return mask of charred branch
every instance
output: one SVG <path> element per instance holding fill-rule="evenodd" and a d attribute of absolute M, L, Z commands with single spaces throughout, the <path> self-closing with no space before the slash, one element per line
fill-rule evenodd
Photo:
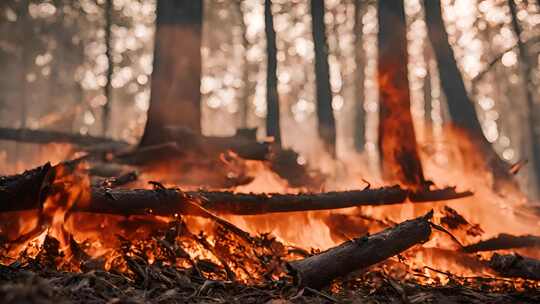
<path fill-rule="evenodd" d="M 517 236 L 506 234 L 499 234 L 498 236 L 490 239 L 466 246 L 462 249 L 466 252 L 473 253 L 473 252 L 488 251 L 519 248 L 540 247 L 540 237 L 531 235 Z"/>
<path fill-rule="evenodd" d="M 489 262 L 489 266 L 498 273 L 503 276 L 508 277 L 517 277 L 527 279 L 540 280 L 540 261 L 535 259 L 530 258 L 521 256 L 517 254 L 511 255 L 500 255 L 495 253 Z"/>
<path fill-rule="evenodd" d="M 54 175 L 51 165 L 48 163 L 43 166 L 30 170 L 18 175 L 0 177 L 0 209 L 4 212 L 34 209 L 39 207 L 44 201 L 46 196 L 45 193 L 46 188 L 50 185 Z"/>
<path fill-rule="evenodd" d="M 425 242 L 429 239 L 431 233 L 431 229 L 429 221 L 432 216 L 432 212 L 421 217 L 411 220 L 406 221 L 396 226 L 370 236 L 366 236 L 349 241 L 319 254 L 298 261 L 294 261 L 289 264 L 292 271 L 297 274 L 301 285 L 313 288 L 321 288 L 328 285 L 335 279 L 365 268 L 385 260 L 417 244 Z"/>

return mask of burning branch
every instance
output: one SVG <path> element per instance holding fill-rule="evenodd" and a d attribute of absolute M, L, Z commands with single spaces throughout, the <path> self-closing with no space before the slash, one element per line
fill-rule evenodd
<path fill-rule="evenodd" d="M 45 201 L 45 189 L 50 186 L 54 175 L 50 163 L 48 163 L 43 166 L 27 171 L 21 174 L 10 176 L 0 177 L 0 200 L 1 204 L 0 208 L 2 212 L 25 210 L 38 208 Z"/>
<path fill-rule="evenodd" d="M 396 226 L 370 236 L 366 236 L 347 242 L 316 255 L 297 261 L 290 262 L 290 267 L 293 272 L 297 273 L 300 280 L 301 285 L 313 288 L 321 288 L 329 284 L 336 278 L 344 276 L 355 271 L 363 269 L 389 258 L 417 244 L 425 242 L 429 239 L 431 232 L 429 220 L 434 212 L 430 212 L 422 217 L 406 221 Z"/>

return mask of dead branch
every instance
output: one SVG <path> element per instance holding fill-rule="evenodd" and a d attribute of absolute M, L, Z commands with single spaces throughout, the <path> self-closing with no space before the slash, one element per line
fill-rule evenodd
<path fill-rule="evenodd" d="M 382 205 L 403 203 L 407 197 L 407 191 L 397 186 L 372 189 L 337 192 L 315 193 L 285 194 L 272 193 L 270 194 L 250 194 L 227 192 L 189 192 L 190 195 L 200 199 L 201 205 L 208 209 L 221 214 L 251 215 L 282 212 L 292 212 L 339 209 L 365 205 Z"/>
<path fill-rule="evenodd" d="M 517 277 L 527 279 L 540 280 L 540 260 L 530 258 L 521 256 L 517 254 L 509 255 L 500 255 L 495 253 L 489 262 L 489 266 L 498 273 L 503 276 L 508 277 Z"/>
<path fill-rule="evenodd" d="M 484 251 L 488 251 L 508 249 L 521 248 L 536 247 L 540 247 L 540 237 L 531 235 L 517 236 L 502 233 L 498 235 L 499 236 L 490 239 L 466 246 L 462 249 L 466 252 L 470 253 Z"/>
<path fill-rule="evenodd" d="M 335 279 L 346 275 L 352 272 L 363 269 L 389 258 L 417 244 L 425 242 L 429 239 L 431 232 L 431 228 L 429 222 L 432 216 L 433 212 L 429 213 L 421 217 L 401 223 L 396 226 L 370 236 L 366 236 L 347 242 L 316 255 L 300 260 L 289 263 L 290 268 L 295 275 L 296 273 L 301 285 L 313 288 L 321 288 L 328 285 Z"/>
<path fill-rule="evenodd" d="M 94 149 L 98 147 L 106 147 L 111 150 L 123 149 L 130 145 L 126 142 L 114 140 L 109 138 L 99 137 L 48 130 L 17 129 L 5 128 L 0 128 L 0 140 L 6 140 L 39 144 L 60 143 L 66 143 L 75 145 L 81 147 Z"/>
<path fill-rule="evenodd" d="M 136 171 L 132 171 L 125 174 L 123 174 L 117 177 L 105 178 L 99 178 L 95 181 L 91 184 L 96 187 L 113 188 L 124 186 L 133 182 L 137 180 L 138 178 L 138 174 Z"/>
<path fill-rule="evenodd" d="M 54 174 L 50 162 L 42 166 L 17 175 L 0 177 L 0 208 L 3 212 L 33 209 L 38 208 L 44 201 L 46 196 L 45 191 L 52 181 Z"/>

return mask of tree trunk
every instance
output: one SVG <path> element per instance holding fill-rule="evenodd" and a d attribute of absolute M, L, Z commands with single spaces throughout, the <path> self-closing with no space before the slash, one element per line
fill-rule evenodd
<path fill-rule="evenodd" d="M 265 0 L 265 26 L 267 49 L 267 73 L 266 86 L 267 90 L 266 94 L 267 106 L 266 131 L 267 135 L 274 137 L 275 143 L 279 146 L 281 146 L 280 115 L 279 104 L 279 99 L 277 87 L 278 82 L 277 77 L 277 56 L 276 35 L 273 24 L 272 5 L 272 0 Z"/>
<path fill-rule="evenodd" d="M 538 128 L 538 118 L 536 114 L 537 110 L 535 105 L 534 96 L 534 84 L 532 78 L 533 73 L 531 68 L 532 64 L 529 58 L 529 53 L 527 47 L 522 39 L 522 29 L 518 21 L 516 4 L 514 0 L 508 0 L 508 3 L 512 19 L 512 27 L 517 39 L 519 62 L 518 62 L 522 80 L 526 96 L 527 105 L 526 112 L 528 116 L 527 119 L 529 129 L 528 131 L 530 138 L 529 142 L 532 148 L 531 160 L 536 178 L 540 175 L 540 145 L 539 141 L 540 136 Z"/>
<path fill-rule="evenodd" d="M 407 65 L 408 59 L 404 5 L 403 0 L 379 0 L 378 5 L 379 32 L 378 36 L 379 44 L 378 72 L 380 105 L 379 114 L 379 146 L 381 157 L 383 174 L 386 179 L 414 188 L 424 188 L 425 182 L 421 161 L 418 154 L 416 139 L 410 108 L 410 96 Z"/>
<path fill-rule="evenodd" d="M 105 34 L 106 56 L 108 61 L 108 65 L 106 75 L 106 84 L 104 88 L 104 94 L 107 102 L 103 105 L 102 114 L 102 133 L 105 137 L 109 131 L 110 114 L 111 110 L 112 102 L 112 79 L 114 67 L 112 56 L 112 26 L 113 0 L 106 0 L 105 5 L 104 12 L 106 21 L 105 26 Z"/>
<path fill-rule="evenodd" d="M 473 103 L 468 96 L 463 79 L 459 70 L 457 64 L 453 51 L 449 42 L 442 17 L 441 5 L 440 0 L 425 0 L 424 5 L 429 38 L 433 48 L 438 66 L 441 86 L 446 96 L 447 101 L 450 114 L 453 124 L 459 129 L 466 132 L 472 142 L 476 144 L 483 156 L 488 158 L 487 164 L 494 174 L 496 180 L 500 178 L 507 181 L 512 179 L 507 169 L 507 164 L 496 154 L 491 145 L 484 136 Z"/>
<path fill-rule="evenodd" d="M 327 151 L 335 158 L 336 152 L 336 131 L 335 120 L 332 105 L 332 95 L 330 83 L 328 56 L 328 46 L 326 36 L 326 29 L 324 19 L 325 7 L 324 0 L 311 0 L 312 28 L 315 56 L 316 97 L 317 114 L 318 122 L 318 132 Z"/>
<path fill-rule="evenodd" d="M 200 103 L 201 53 L 203 4 L 203 0 L 157 0 L 156 32 L 150 106 L 144 134 L 139 145 L 146 146 L 165 141 L 162 137 L 167 126 L 180 126 L 188 128 L 197 133 L 201 133 L 201 112 Z"/>
<path fill-rule="evenodd" d="M 248 51 L 250 44 L 247 35 L 248 30 L 247 25 L 244 20 L 244 13 L 242 9 L 242 1 L 236 1 L 235 3 L 237 6 L 238 14 L 240 19 L 240 23 L 242 31 L 243 62 L 242 73 L 242 86 L 240 95 L 239 100 L 239 128 L 248 128 L 249 109 L 250 111 L 249 102 L 249 97 L 251 92 L 250 87 L 249 73 L 250 69 L 250 63 L 248 59 Z"/>
<path fill-rule="evenodd" d="M 364 107 L 364 88 L 365 72 L 364 68 L 365 58 L 365 54 L 363 46 L 363 25 L 362 20 L 365 2 L 359 1 L 355 1 L 355 18 L 354 29 L 353 29 L 355 37 L 355 63 L 356 67 L 355 74 L 355 109 L 354 144 L 356 151 L 360 152 L 364 151 L 366 142 L 366 115 Z"/>

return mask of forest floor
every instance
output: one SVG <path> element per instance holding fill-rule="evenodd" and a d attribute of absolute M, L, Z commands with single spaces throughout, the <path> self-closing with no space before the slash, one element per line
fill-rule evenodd
<path fill-rule="evenodd" d="M 540 303 L 540 292 L 533 282 L 517 284 L 511 280 L 504 280 L 494 283 L 487 280 L 479 278 L 467 282 L 450 279 L 446 284 L 436 283 L 427 284 L 410 281 L 397 281 L 384 274 L 384 267 L 380 265 L 361 275 L 335 284 L 332 288 L 319 291 L 311 289 L 301 289 L 287 281 L 274 281 L 257 285 L 249 285 L 228 281 L 216 281 L 207 279 L 188 270 L 167 266 L 150 265 L 143 261 L 139 261 L 140 273 L 133 276 L 113 271 L 94 270 L 79 272 L 65 272 L 48 269 L 37 263 L 30 263 L 24 266 L 15 263 L 9 266 L 0 266 L 0 302 L 8 304 L 13 303 L 193 303 L 271 303 L 275 304 L 288 303 Z"/>

